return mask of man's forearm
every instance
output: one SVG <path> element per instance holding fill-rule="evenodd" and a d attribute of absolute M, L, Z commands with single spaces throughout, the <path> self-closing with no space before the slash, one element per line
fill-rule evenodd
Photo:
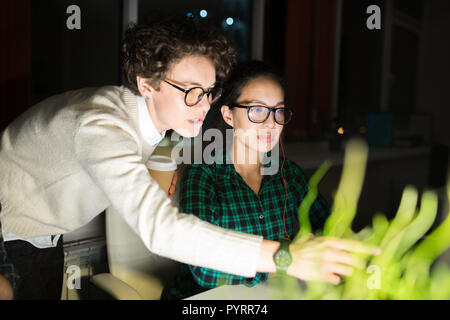
<path fill-rule="evenodd" d="M 278 249 L 280 244 L 279 242 L 267 240 L 263 240 L 261 244 L 261 247 L 259 257 L 257 262 L 256 271 L 259 272 L 275 272 L 276 270 L 276 266 L 274 262 L 273 257 L 275 253 Z"/>

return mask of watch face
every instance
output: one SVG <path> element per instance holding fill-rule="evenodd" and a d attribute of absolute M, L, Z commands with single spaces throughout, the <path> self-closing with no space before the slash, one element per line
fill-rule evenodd
<path fill-rule="evenodd" d="M 281 250 L 277 252 L 274 258 L 276 266 L 279 268 L 286 268 L 291 264 L 292 260 L 291 254 L 287 251 L 283 250 Z"/>

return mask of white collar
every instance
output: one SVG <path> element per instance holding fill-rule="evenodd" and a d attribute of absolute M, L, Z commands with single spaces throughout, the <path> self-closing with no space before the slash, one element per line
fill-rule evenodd
<path fill-rule="evenodd" d="M 154 146 L 158 145 L 165 136 L 166 130 L 161 135 L 156 128 L 150 116 L 145 99 L 141 96 L 138 96 L 137 98 L 139 113 L 139 121 L 141 132 L 144 138 L 150 145 Z"/>

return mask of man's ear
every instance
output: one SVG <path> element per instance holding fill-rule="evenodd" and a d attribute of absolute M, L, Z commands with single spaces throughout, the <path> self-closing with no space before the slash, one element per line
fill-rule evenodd
<path fill-rule="evenodd" d="M 222 116 L 225 122 L 232 127 L 233 127 L 233 117 L 232 112 L 229 107 L 230 106 L 223 105 L 221 108 L 221 110 Z"/>
<path fill-rule="evenodd" d="M 151 84 L 147 78 L 144 78 L 137 76 L 136 79 L 137 86 L 140 93 L 145 99 L 149 98 L 154 90 L 153 86 Z"/>

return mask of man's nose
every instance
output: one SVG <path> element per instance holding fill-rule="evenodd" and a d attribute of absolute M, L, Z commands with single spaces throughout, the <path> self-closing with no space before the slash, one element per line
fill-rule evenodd
<path fill-rule="evenodd" d="M 196 107 L 202 108 L 203 109 L 205 114 L 208 112 L 211 107 L 211 105 L 208 99 L 208 96 L 205 94 L 202 98 L 197 104 Z"/>

